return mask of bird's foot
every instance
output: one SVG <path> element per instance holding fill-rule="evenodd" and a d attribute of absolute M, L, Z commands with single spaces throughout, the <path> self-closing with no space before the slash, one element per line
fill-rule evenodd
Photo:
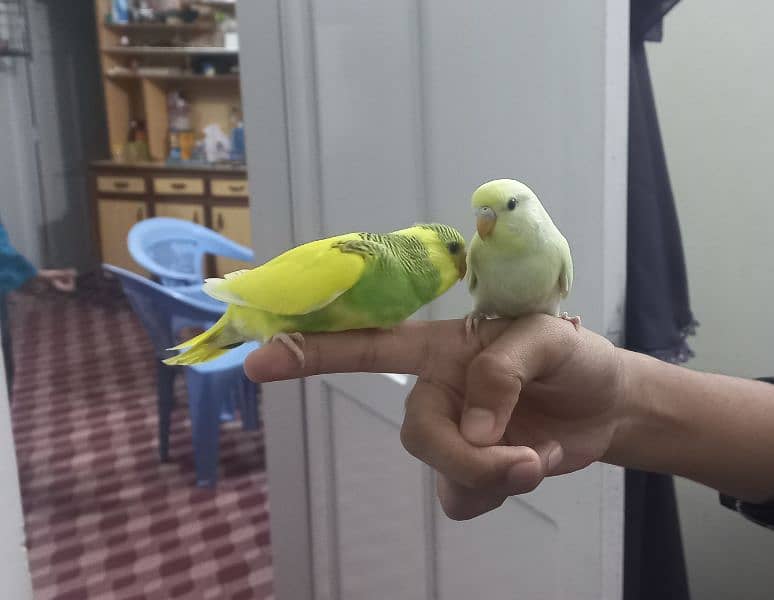
<path fill-rule="evenodd" d="M 564 312 L 559 315 L 563 320 L 568 321 L 574 325 L 576 331 L 579 331 L 581 326 L 581 317 L 577 315 L 575 316 L 570 316 L 568 312 Z"/>
<path fill-rule="evenodd" d="M 474 311 L 465 316 L 465 330 L 466 340 L 469 341 L 473 336 L 478 334 L 478 326 L 481 321 L 486 319 L 486 315 Z"/>
<path fill-rule="evenodd" d="M 302 369 L 305 365 L 305 357 L 303 349 L 305 344 L 305 340 L 302 334 L 297 332 L 292 333 L 280 333 L 273 336 L 270 340 L 270 342 L 278 341 L 285 345 L 297 359 Z"/>

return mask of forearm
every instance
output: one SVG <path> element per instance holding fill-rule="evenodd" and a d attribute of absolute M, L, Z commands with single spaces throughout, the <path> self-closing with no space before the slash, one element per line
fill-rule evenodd
<path fill-rule="evenodd" d="M 638 469 L 676 474 L 698 481 L 721 491 L 752 502 L 760 502 L 774 498 L 774 386 L 766 383 L 694 371 L 665 363 L 643 355 L 621 350 L 625 393 L 620 403 L 619 425 L 610 448 L 604 459 L 608 462 Z"/>
<path fill-rule="evenodd" d="M 36 269 L 22 256 L 10 249 L 0 247 L 0 292 L 8 292 L 19 288 L 31 281 L 37 274 Z"/>

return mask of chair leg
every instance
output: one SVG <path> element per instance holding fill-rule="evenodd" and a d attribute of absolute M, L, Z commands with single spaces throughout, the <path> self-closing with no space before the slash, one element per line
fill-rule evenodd
<path fill-rule="evenodd" d="M 171 420 L 171 415 L 174 402 L 174 380 L 177 370 L 159 362 L 157 369 L 157 383 L 158 427 L 158 445 L 160 461 L 164 462 L 168 460 L 169 456 L 169 436 Z"/>
<path fill-rule="evenodd" d="M 222 390 L 217 375 L 202 375 L 190 369 L 186 369 L 186 381 L 188 389 L 189 405 L 192 428 L 192 436 L 196 474 L 197 486 L 202 487 L 215 487 L 217 479 L 218 453 Z"/>
<path fill-rule="evenodd" d="M 257 430 L 259 425 L 258 412 L 258 406 L 260 395 L 260 388 L 244 377 L 240 389 L 240 408 L 242 419 L 243 430 L 247 431 L 252 430 Z"/>
<path fill-rule="evenodd" d="M 222 423 L 233 421 L 235 417 L 236 408 L 234 395 L 230 394 L 227 394 L 221 398 L 221 402 L 220 419 Z"/>

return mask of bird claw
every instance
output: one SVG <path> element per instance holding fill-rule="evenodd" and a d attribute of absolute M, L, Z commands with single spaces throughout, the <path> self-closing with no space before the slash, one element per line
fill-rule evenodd
<path fill-rule="evenodd" d="M 278 341 L 285 345 L 296 358 L 302 368 L 305 366 L 305 356 L 303 350 L 305 344 L 305 340 L 302 334 L 298 332 L 292 333 L 280 333 L 273 336 L 270 340 L 270 342 Z"/>
<path fill-rule="evenodd" d="M 577 315 L 575 316 L 570 316 L 568 312 L 564 312 L 559 315 L 562 319 L 572 323 L 576 330 L 579 331 L 581 326 L 581 317 Z"/>
<path fill-rule="evenodd" d="M 473 312 L 466 315 L 465 320 L 465 330 L 466 340 L 469 341 L 473 336 L 478 334 L 479 323 L 487 317 L 481 313 Z"/>

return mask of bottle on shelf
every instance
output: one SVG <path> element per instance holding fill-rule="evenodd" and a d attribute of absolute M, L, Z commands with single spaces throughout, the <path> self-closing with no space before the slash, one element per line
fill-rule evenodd
<path fill-rule="evenodd" d="M 169 144 L 170 150 L 167 162 L 191 161 L 195 144 L 195 139 L 191 124 L 189 104 L 179 91 L 169 92 L 167 100 L 169 125 Z"/>
<path fill-rule="evenodd" d="M 118 24 L 129 23 L 129 0 L 112 0 L 112 9 L 110 15 L 112 22 Z"/>
<path fill-rule="evenodd" d="M 244 163 L 246 159 L 245 141 L 244 124 L 242 118 L 240 109 L 234 105 L 231 110 L 230 120 L 232 128 L 231 135 L 231 140 L 230 161 Z"/>

